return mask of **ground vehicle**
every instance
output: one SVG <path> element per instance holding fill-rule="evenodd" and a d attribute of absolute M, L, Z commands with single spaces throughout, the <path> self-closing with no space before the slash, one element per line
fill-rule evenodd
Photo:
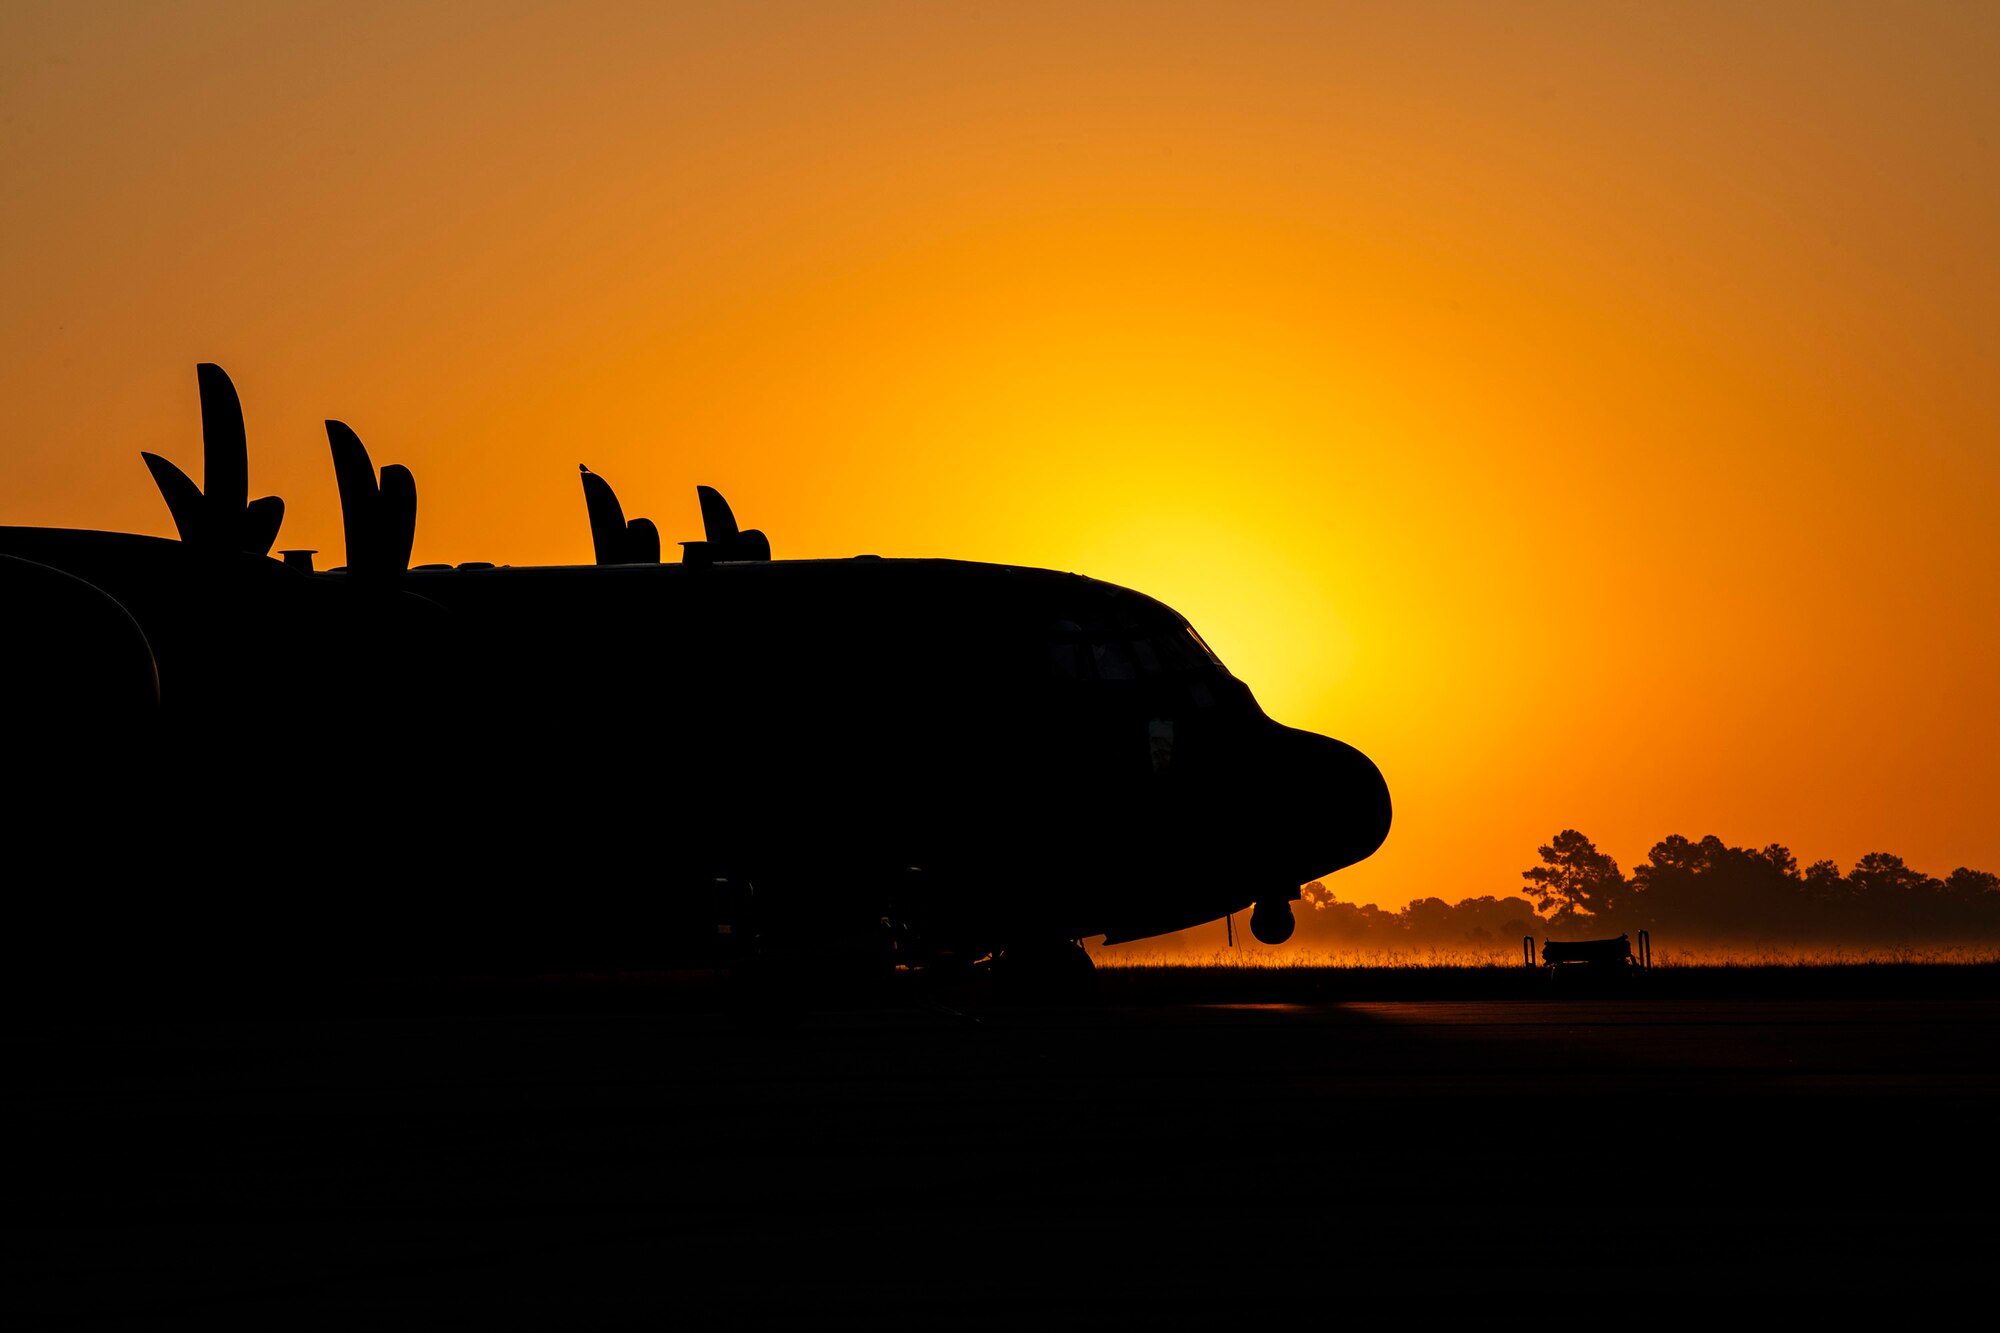
<path fill-rule="evenodd" d="M 346 518 L 349 566 L 335 571 L 267 558 L 283 506 L 244 502 L 242 413 L 225 374 L 202 367 L 208 492 L 149 455 L 183 540 L 58 529 L 0 528 L 9 613 L 23 644 L 7 694 L 21 740 L 10 763 L 32 790 L 17 806 L 15 914 L 55 914 L 54 938 L 88 901 L 116 907 L 93 928 L 137 955 L 280 954 L 305 966 L 636 966 L 776 940 L 831 941 L 887 925 L 916 952 L 991 953 L 1098 935 L 1130 940 L 1250 908 L 1260 937 L 1283 938 L 1300 883 L 1367 857 L 1386 837 L 1391 809 L 1381 773 L 1351 746 L 1272 723 L 1176 612 L 1141 594 L 1067 573 L 945 560 L 771 560 L 760 534 L 739 532 L 719 494 L 703 491 L 707 538 L 667 565 L 642 519 L 627 525 L 602 479 L 584 476 L 601 563 L 590 567 L 407 567 L 417 497 L 407 471 L 373 468 L 352 432 L 328 422 Z"/>

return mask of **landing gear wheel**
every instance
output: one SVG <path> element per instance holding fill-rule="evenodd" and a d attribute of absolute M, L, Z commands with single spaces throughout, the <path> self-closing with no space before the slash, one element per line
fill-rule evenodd
<path fill-rule="evenodd" d="M 1280 900 L 1273 902 L 1259 902 L 1254 906 L 1250 924 L 1252 932 L 1256 939 L 1267 945 L 1279 945 L 1287 941 L 1294 933 L 1296 921 L 1289 901 Z"/>

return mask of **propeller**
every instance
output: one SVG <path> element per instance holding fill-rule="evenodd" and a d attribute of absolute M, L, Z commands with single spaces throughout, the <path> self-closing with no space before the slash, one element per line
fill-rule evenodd
<path fill-rule="evenodd" d="M 739 530 L 732 509 L 719 491 L 707 486 L 697 486 L 705 534 L 704 543 L 682 543 L 692 554 L 697 550 L 710 561 L 769 561 L 772 557 L 768 538 L 758 529 Z"/>
<path fill-rule="evenodd" d="M 141 455 L 161 492 L 184 544 L 222 552 L 244 551 L 261 556 L 269 553 L 282 523 L 285 508 L 281 498 L 272 495 L 247 503 L 247 443 L 240 401 L 231 380 L 217 364 L 201 363 L 196 367 L 203 422 L 205 491 L 167 458 L 145 451 Z"/>
<path fill-rule="evenodd" d="M 580 474 L 588 511 L 597 564 L 659 563 L 661 546 L 658 529 L 651 520 L 639 517 L 626 522 L 620 503 L 609 483 L 580 463 Z"/>
<path fill-rule="evenodd" d="M 413 474 L 399 463 L 382 467 L 379 484 L 369 454 L 357 435 L 341 421 L 325 421 L 332 454 L 343 515 L 348 572 L 366 575 L 396 575 L 407 570 L 413 547 L 417 501 Z"/>

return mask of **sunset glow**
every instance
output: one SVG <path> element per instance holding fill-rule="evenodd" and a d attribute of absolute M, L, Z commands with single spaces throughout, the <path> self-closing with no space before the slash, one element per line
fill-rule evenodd
<path fill-rule="evenodd" d="M 1389 842 L 1334 886 L 1350 902 L 1514 893 L 1539 841 L 1577 827 L 1627 865 L 1670 831 L 1843 861 L 1887 849 L 1932 873 L 2000 866 L 2000 404 L 1993 387 L 2000 332 L 2000 10 L 1989 6 L 1200 5 L 395 5 L 9 6 L 0 18 L 3 195 L 0 522 L 174 533 L 138 453 L 152 449 L 200 475 L 196 362 L 221 363 L 243 393 L 253 494 L 285 497 L 279 542 L 339 563 L 342 525 L 321 420 L 335 416 L 418 481 L 417 561 L 587 562 L 592 554 L 576 466 L 585 462 L 671 542 L 699 534 L 694 485 L 717 485 L 782 556 L 946 556 L 1075 570 L 1148 592 L 1185 614 L 1276 720 L 1348 740 L 1380 763 L 1397 805 Z M 312 779 L 315 755 L 285 755 L 284 776 Z"/>

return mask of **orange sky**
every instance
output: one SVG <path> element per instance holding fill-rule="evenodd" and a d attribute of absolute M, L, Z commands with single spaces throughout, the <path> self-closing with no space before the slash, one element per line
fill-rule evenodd
<path fill-rule="evenodd" d="M 253 491 L 287 499 L 281 546 L 341 547 L 322 417 L 337 416 L 419 481 L 418 560 L 586 561 L 591 547 L 575 467 L 586 461 L 671 540 L 698 534 L 694 483 L 717 484 L 782 555 L 944 555 L 1068 568 L 1142 588 L 1182 610 L 1279 720 L 1343 737 L 1377 758 L 1398 803 L 1391 841 L 1333 887 L 1362 902 L 1513 892 L 1539 841 L 1574 825 L 1628 866 L 1664 833 L 1788 844 L 1807 859 L 1892 849 L 1928 871 L 1999 867 L 2000 419 L 1992 382 L 2000 333 L 2000 8 L 1987 5 L 781 5 L 15 4 L 0 9 L 0 378 L 10 431 L 0 455 L 0 522 L 174 531 L 137 454 L 156 449 L 200 475 L 195 362 L 221 362 L 245 399 Z"/>

